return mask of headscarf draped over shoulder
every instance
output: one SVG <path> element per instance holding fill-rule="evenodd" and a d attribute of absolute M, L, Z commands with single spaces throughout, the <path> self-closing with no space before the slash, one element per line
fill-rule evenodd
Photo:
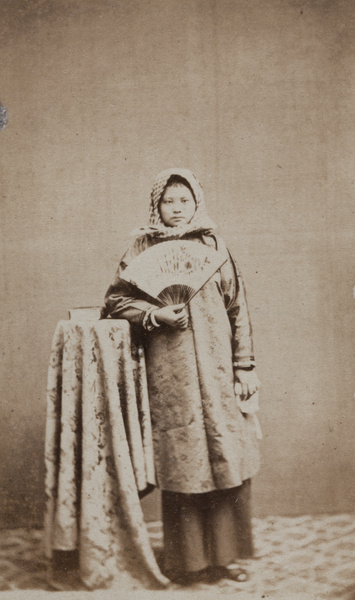
<path fill-rule="evenodd" d="M 201 185 L 196 177 L 190 170 L 183 168 L 171 168 L 163 171 L 158 175 L 153 185 L 151 196 L 149 221 L 148 226 L 134 230 L 131 235 L 137 238 L 143 236 L 148 235 L 152 237 L 163 239 L 178 239 L 187 234 L 192 233 L 208 233 L 215 229 L 216 225 L 208 216 L 205 205 L 203 191 Z M 174 175 L 178 175 L 187 181 L 193 190 L 196 202 L 196 210 L 193 217 L 189 223 L 180 225 L 176 227 L 169 227 L 164 224 L 161 218 L 159 210 L 159 203 L 163 192 L 168 182 L 169 178 Z"/>

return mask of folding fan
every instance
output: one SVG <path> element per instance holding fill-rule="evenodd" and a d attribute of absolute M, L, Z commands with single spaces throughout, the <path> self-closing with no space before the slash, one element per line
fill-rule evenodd
<path fill-rule="evenodd" d="M 122 273 L 121 278 L 158 301 L 162 305 L 178 304 L 182 303 L 187 304 L 227 260 L 226 256 L 213 248 L 198 242 L 175 240 L 154 245 L 137 256 Z"/>

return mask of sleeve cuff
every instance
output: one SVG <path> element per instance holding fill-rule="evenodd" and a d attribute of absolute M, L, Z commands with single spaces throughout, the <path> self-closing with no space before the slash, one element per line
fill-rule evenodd
<path fill-rule="evenodd" d="M 240 360 L 242 361 L 237 361 L 233 362 L 233 367 L 236 369 L 253 370 L 256 365 L 255 360 Z"/>

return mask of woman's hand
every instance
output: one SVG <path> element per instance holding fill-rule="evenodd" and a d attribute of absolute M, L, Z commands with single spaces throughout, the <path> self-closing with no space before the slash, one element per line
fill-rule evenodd
<path fill-rule="evenodd" d="M 235 372 L 235 377 L 236 381 L 234 389 L 236 396 L 240 396 L 241 400 L 246 400 L 256 392 L 259 388 L 260 382 L 256 374 L 255 370 L 249 371 L 241 369 L 237 369 Z"/>
<path fill-rule="evenodd" d="M 185 307 L 185 304 L 179 304 L 177 305 L 171 305 L 158 309 L 154 311 L 154 317 L 157 323 L 163 323 L 177 329 L 186 329 L 188 325 L 188 313 Z"/>

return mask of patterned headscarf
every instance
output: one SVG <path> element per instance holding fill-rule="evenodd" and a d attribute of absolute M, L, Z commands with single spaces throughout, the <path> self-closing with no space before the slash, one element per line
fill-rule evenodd
<path fill-rule="evenodd" d="M 208 232 L 216 228 L 215 224 L 208 216 L 205 205 L 203 191 L 201 185 L 196 177 L 190 170 L 182 168 L 172 168 L 162 171 L 157 177 L 152 188 L 151 197 L 149 223 L 147 227 L 143 227 L 131 233 L 137 237 L 147 235 L 167 239 L 177 239 L 188 233 L 197 232 Z M 161 218 L 159 210 L 159 204 L 163 193 L 169 179 L 172 175 L 178 175 L 188 182 L 193 192 L 196 202 L 196 210 L 189 224 L 182 224 L 175 227 L 169 227 L 164 224 Z"/>

